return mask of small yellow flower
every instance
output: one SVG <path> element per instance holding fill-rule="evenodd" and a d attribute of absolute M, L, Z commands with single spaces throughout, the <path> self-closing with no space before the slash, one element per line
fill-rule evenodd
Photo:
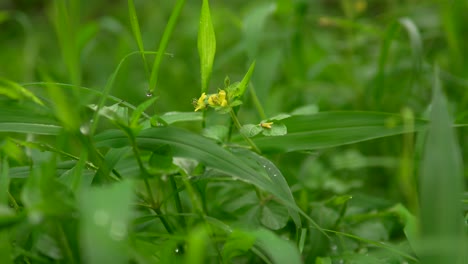
<path fill-rule="evenodd" d="M 273 124 L 273 122 L 267 122 L 263 123 L 260 123 L 260 125 L 262 128 L 266 128 L 271 129 Z"/>
<path fill-rule="evenodd" d="M 196 111 L 206 108 L 206 105 L 205 100 L 207 96 L 205 93 L 202 93 L 202 94 L 198 100 L 194 102 L 195 110 L 193 111 Z M 195 98 L 194 100 L 196 100 Z"/>
<path fill-rule="evenodd" d="M 226 99 L 226 93 L 224 90 L 220 90 L 217 94 L 210 95 L 208 99 L 208 103 L 209 105 L 214 107 L 219 106 L 224 107 L 228 105 L 228 103 Z"/>

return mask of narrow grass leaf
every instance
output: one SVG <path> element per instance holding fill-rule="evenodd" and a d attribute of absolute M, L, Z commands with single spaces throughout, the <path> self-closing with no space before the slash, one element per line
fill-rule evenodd
<path fill-rule="evenodd" d="M 21 107 L 18 105 L 11 105 L 7 107 L 0 107 L 0 132 L 5 132 L 26 133 L 31 134 L 54 135 L 59 134 L 62 129 L 57 120 L 46 113 L 41 109 L 34 107 L 30 108 L 25 106 Z"/>
<path fill-rule="evenodd" d="M 165 29 L 159 45 L 158 51 L 152 68 L 151 73 L 149 88 L 148 94 L 152 94 L 157 85 L 158 79 L 159 70 L 162 60 L 164 54 L 167 48 L 169 41 L 169 39 L 174 29 L 176 23 L 185 3 L 185 0 L 178 0 L 175 5 L 168 22 Z"/>
<path fill-rule="evenodd" d="M 424 249 L 420 257 L 423 263 L 464 263 L 461 256 L 466 253 L 466 245 L 462 242 L 465 238 L 463 229 L 460 198 L 461 199 L 463 189 L 463 168 L 461 154 L 457 138 L 452 127 L 452 120 L 447 109 L 446 99 L 441 89 L 441 85 L 436 72 L 430 121 L 422 157 L 420 173 L 420 211 L 421 237 Z"/>
<path fill-rule="evenodd" d="M 201 11 L 200 20 L 199 30 L 198 35 L 198 50 L 200 59 L 201 81 L 201 91 L 202 93 L 207 91 L 213 67 L 213 64 L 216 51 L 216 41 L 215 34 L 211 18 L 209 4 L 209 0 L 203 0 Z"/>
<path fill-rule="evenodd" d="M 12 99 L 19 100 L 28 99 L 40 105 L 44 105 L 42 101 L 31 92 L 25 88 L 18 84 L 9 80 L 2 78 L 0 78 L 0 95 L 4 95 Z"/>
<path fill-rule="evenodd" d="M 70 80 L 74 85 L 79 85 L 81 81 L 81 72 L 78 45 L 76 38 L 76 19 L 74 16 L 77 12 L 71 8 L 75 8 L 79 5 L 74 1 L 70 1 L 71 3 L 67 5 L 68 1 L 58 0 L 54 0 L 54 21 L 62 55 L 69 74 Z"/>
<path fill-rule="evenodd" d="M 132 30 L 132 32 L 137 43 L 138 48 L 140 52 L 144 65 L 145 72 L 149 77 L 149 72 L 148 65 L 144 51 L 145 51 L 144 45 L 142 40 L 140 28 L 138 20 L 138 17 L 135 8 L 134 1 L 132 0 L 128 0 L 128 5 L 130 22 Z"/>
<path fill-rule="evenodd" d="M 238 87 L 238 90 L 237 95 L 241 97 L 242 96 L 244 95 L 246 88 L 247 88 L 254 70 L 255 68 L 256 63 L 257 62 L 253 61 L 244 77 L 243 78 Z"/>
<path fill-rule="evenodd" d="M 269 152 L 283 152 L 313 150 L 338 146 L 388 136 L 411 132 L 404 126 L 400 115 L 383 113 L 367 112 L 324 112 L 311 115 L 293 116 L 282 120 L 289 132 L 285 135 L 275 137 L 273 141 L 271 137 L 264 137 L 254 138 L 254 142 L 262 151 Z M 424 129 L 426 122 L 421 120 L 415 120 L 414 130 L 418 131 Z"/>

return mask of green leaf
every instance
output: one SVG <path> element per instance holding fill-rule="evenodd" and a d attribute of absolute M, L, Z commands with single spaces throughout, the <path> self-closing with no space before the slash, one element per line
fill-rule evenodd
<path fill-rule="evenodd" d="M 425 249 L 420 254 L 422 263 L 462 263 L 463 255 L 467 257 L 465 232 L 463 226 L 460 200 L 462 196 L 463 185 L 463 169 L 461 153 L 452 125 L 452 120 L 447 109 L 446 99 L 441 89 L 437 71 L 434 83 L 432 109 L 430 115 L 430 121 L 425 142 L 420 171 L 420 206 L 421 238 Z"/>
<path fill-rule="evenodd" d="M 175 157 L 182 157 L 195 159 L 225 174 L 252 184 L 274 195 L 289 207 L 297 211 L 300 211 L 291 195 L 286 183 L 283 178 L 284 184 L 279 185 L 276 181 L 283 176 L 278 175 L 273 181 L 272 177 L 263 176 L 259 176 L 258 172 L 244 163 L 243 161 L 225 149 L 219 146 L 212 141 L 206 138 L 182 129 L 173 127 L 160 127 L 143 130 L 137 135 L 136 140 L 137 145 L 143 149 L 153 150 L 163 144 L 167 144 L 171 146 Z M 128 146 L 130 143 L 126 135 L 121 131 L 113 130 L 109 130 L 95 137 L 97 147 L 115 147 Z"/>
<path fill-rule="evenodd" d="M 269 201 L 260 207 L 260 222 L 266 227 L 273 230 L 278 230 L 286 226 L 289 218 L 289 214 L 287 208 L 276 202 L 272 200 Z"/>
<path fill-rule="evenodd" d="M 272 181 L 272 183 L 284 193 L 289 201 L 292 201 L 295 206 L 294 198 L 292 194 L 288 184 L 280 170 L 276 167 L 274 163 L 263 157 L 253 152 L 244 150 L 236 150 L 234 153 L 241 157 L 245 159 L 250 159 L 256 162 L 262 173 L 266 174 L 268 178 Z M 298 228 L 302 226 L 298 211 L 297 211 L 294 206 L 288 205 L 289 214 Z"/>
<path fill-rule="evenodd" d="M 0 78 L 0 95 L 4 95 L 12 99 L 19 100 L 28 99 L 40 105 L 44 105 L 42 101 L 31 92 L 25 88 L 16 83 L 3 78 Z"/>
<path fill-rule="evenodd" d="M 254 71 L 256 62 L 254 61 L 253 61 L 244 77 L 238 86 L 237 91 L 235 94 L 236 97 L 241 97 L 244 95 L 246 88 L 247 88 L 251 78 L 253 71 Z"/>
<path fill-rule="evenodd" d="M 172 124 L 177 122 L 194 121 L 201 121 L 202 119 L 202 113 L 198 112 L 168 112 L 164 114 L 160 117 L 168 124 Z"/>
<path fill-rule="evenodd" d="M 296 246 L 292 242 L 282 239 L 272 232 L 264 229 L 261 229 L 250 233 L 256 237 L 255 248 L 262 252 L 272 263 L 281 264 L 285 263 L 292 264 L 298 264 L 302 263 L 301 257 L 299 252 Z"/>
<path fill-rule="evenodd" d="M 281 123 L 275 123 L 271 125 L 271 128 L 263 128 L 263 130 L 262 134 L 266 136 L 282 136 L 287 134 L 287 128 L 285 124 Z"/>
<path fill-rule="evenodd" d="M 201 11 L 199 28 L 198 37 L 198 50 L 200 59 L 201 79 L 201 93 L 206 92 L 208 89 L 209 81 L 212 73 L 213 63 L 216 51 L 216 39 L 210 13 L 209 2 L 208 0 L 203 0 Z"/>
<path fill-rule="evenodd" d="M 241 127 L 240 132 L 241 133 L 248 137 L 253 137 L 257 135 L 263 131 L 263 128 L 258 125 L 252 124 L 246 124 Z"/>
<path fill-rule="evenodd" d="M 138 106 L 132 113 L 131 117 L 130 118 L 130 127 L 137 127 L 140 117 L 145 110 L 149 107 L 154 104 L 154 102 L 159 98 L 157 97 L 153 97 L 138 105 Z"/>
<path fill-rule="evenodd" d="M 123 181 L 111 185 L 98 188 L 88 189 L 82 193 L 80 201 L 81 222 L 80 231 L 80 242 L 84 255 L 84 262 L 89 263 L 128 263 L 129 258 L 128 253 L 129 248 L 127 236 L 128 228 L 128 222 L 131 215 L 132 189 L 132 184 L 127 181 Z"/>
<path fill-rule="evenodd" d="M 137 43 L 138 48 L 141 54 L 144 65 L 144 68 L 147 74 L 148 76 L 149 74 L 148 64 L 147 62 L 144 51 L 145 51 L 144 45 L 142 40 L 140 28 L 138 20 L 138 17 L 135 9 L 135 5 L 133 0 L 128 0 L 128 5 L 130 22 L 132 30 L 132 32 Z"/>
<path fill-rule="evenodd" d="M 151 155 L 149 160 L 149 164 L 152 168 L 159 169 L 166 169 L 170 168 L 173 163 L 173 159 L 171 147 L 167 144 L 164 144 L 154 149 Z"/>
<path fill-rule="evenodd" d="M 35 107 L 29 107 L 25 105 L 13 105 L 0 107 L 0 132 L 6 132 L 25 133 L 49 135 L 58 135 L 62 129 L 56 120 L 56 119 L 45 113 L 43 109 Z"/>
<path fill-rule="evenodd" d="M 273 141 L 270 137 L 261 137 L 253 139 L 255 143 L 263 152 L 284 152 L 310 150 L 333 147 L 377 138 L 401 134 L 411 132 L 403 124 L 401 116 L 394 114 L 367 112 L 323 112 L 312 115 L 294 116 L 282 120 L 289 132 L 285 135 L 276 137 Z M 415 131 L 424 130 L 426 122 L 421 120 L 415 120 Z"/>
<path fill-rule="evenodd" d="M 162 60 L 164 54 L 168 45 L 170 36 L 174 30 L 175 25 L 182 10 L 186 0 L 178 0 L 175 5 L 173 9 L 170 17 L 160 41 L 158 50 L 153 66 L 151 73 L 149 88 L 148 94 L 152 94 L 157 85 L 158 79 L 159 70 Z"/>
<path fill-rule="evenodd" d="M 234 230 L 229 236 L 226 241 L 223 248 L 222 254 L 224 262 L 231 263 L 232 258 L 243 254 L 253 247 L 256 239 L 254 235 L 249 232 L 245 232 L 240 230 Z"/>

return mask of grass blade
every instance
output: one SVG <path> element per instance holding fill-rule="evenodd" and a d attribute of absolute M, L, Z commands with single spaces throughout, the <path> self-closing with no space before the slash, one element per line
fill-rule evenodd
<path fill-rule="evenodd" d="M 23 104 L 20 108 L 20 106 L 11 105 L 7 107 L 0 107 L 0 132 L 6 132 L 25 133 L 47 135 L 57 135 L 62 129 L 58 122 L 52 117 L 48 115 L 36 107 L 32 108 L 27 107 Z"/>
<path fill-rule="evenodd" d="M 198 50 L 200 59 L 201 77 L 201 93 L 208 91 L 208 86 L 212 71 L 214 58 L 216 51 L 216 40 L 209 7 L 209 0 L 203 0 L 202 9 L 201 7 L 200 23 L 198 35 Z"/>
<path fill-rule="evenodd" d="M 421 236 L 423 249 L 420 255 L 422 263 L 467 263 L 462 260 L 464 254 L 466 255 L 466 244 L 463 246 L 464 234 L 462 222 L 461 205 L 460 200 L 462 196 L 463 176 L 463 166 L 458 142 L 452 127 L 452 121 L 448 111 L 445 97 L 442 92 L 437 72 L 434 84 L 433 99 L 428 130 L 421 162 L 420 179 L 420 212 Z"/>
<path fill-rule="evenodd" d="M 395 135 L 410 132 L 404 126 L 401 115 L 383 113 L 369 112 L 323 112 L 319 114 L 295 116 L 281 120 L 287 126 L 288 132 L 285 136 L 272 137 L 261 137 L 254 139 L 255 144 L 263 151 L 268 152 L 284 152 L 310 150 L 333 147 L 383 137 Z M 417 131 L 424 128 L 426 122 L 421 120 L 415 120 L 414 129 Z"/>
<path fill-rule="evenodd" d="M 175 25 L 185 3 L 185 0 L 178 0 L 175 5 L 165 29 L 165 30 L 161 39 L 156 57 L 151 73 L 149 88 L 148 94 L 151 95 L 154 91 L 157 85 L 159 69 L 162 61 L 163 56 L 165 52 L 171 35 L 174 29 Z"/>
<path fill-rule="evenodd" d="M 136 13 L 134 2 L 133 0 L 128 0 L 129 15 L 130 21 L 131 26 L 134 37 L 136 41 L 143 60 L 145 72 L 146 72 L 147 76 L 149 76 L 149 72 L 148 65 L 144 51 L 145 51 L 144 45 L 142 40 L 140 28 L 138 20 L 138 17 Z"/>

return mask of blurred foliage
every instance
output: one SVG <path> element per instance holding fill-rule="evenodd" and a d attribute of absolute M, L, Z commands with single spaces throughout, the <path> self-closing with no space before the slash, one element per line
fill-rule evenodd
<path fill-rule="evenodd" d="M 416 229 L 420 221 L 424 229 L 452 223 L 460 236 L 447 238 L 445 245 L 466 250 L 468 157 L 468 50 L 464 47 L 468 40 L 467 0 L 314 0 L 211 1 L 203 20 L 213 24 L 216 42 L 208 26 L 205 42 L 199 36 L 202 1 L 186 1 L 170 33 L 166 28 L 177 1 L 35 0 L 1 0 L 0 5 L 0 263 L 73 262 L 99 263 L 111 260 L 140 263 L 258 263 L 282 263 L 286 260 L 308 263 L 412 263 L 431 258 L 433 236 L 420 238 Z M 193 98 L 199 99 L 202 91 L 212 95 L 229 86 L 228 80 L 242 81 L 242 105 L 228 109 L 244 124 L 244 133 L 232 133 L 234 125 L 228 119 L 216 112 L 193 113 Z M 452 217 L 463 209 L 466 222 L 434 217 L 429 200 L 438 190 Z M 169 39 L 161 58 L 156 85 L 150 88 L 150 76 L 164 33 Z M 264 150 L 263 156 L 237 148 L 245 141 Z M 128 3 L 134 3 L 138 30 L 130 21 Z M 456 175 L 452 182 L 429 181 L 445 174 Z M 445 255 L 450 249 L 440 248 L 440 259 L 453 261 Z M 458 191 L 466 192 L 459 207 Z M 452 193 L 452 183 L 461 189 Z M 208 57 L 200 64 L 200 54 Z M 255 60 L 255 71 L 248 70 Z M 147 49 L 143 57 L 137 51 Z M 298 208 L 306 213 L 299 217 Z"/>

